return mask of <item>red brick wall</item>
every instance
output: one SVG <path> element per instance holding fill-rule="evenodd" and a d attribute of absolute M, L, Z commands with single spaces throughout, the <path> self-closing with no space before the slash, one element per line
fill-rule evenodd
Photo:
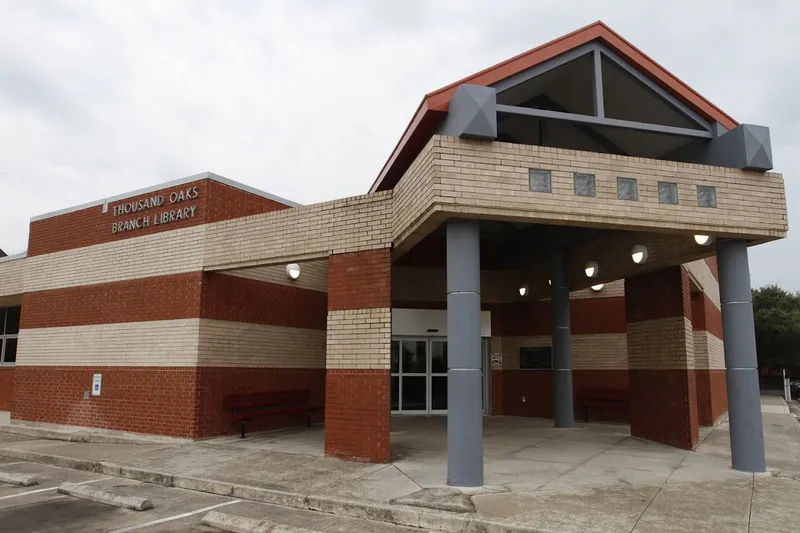
<path fill-rule="evenodd" d="M 505 374 L 505 371 L 499 370 L 491 370 L 490 375 L 492 380 L 491 389 L 492 394 L 491 415 L 505 415 L 505 382 L 504 378 Z"/>
<path fill-rule="evenodd" d="M 23 329 L 69 326 L 191 318 L 199 316 L 199 307 L 202 278 L 202 272 L 189 273 L 155 277 L 26 293 L 23 295 L 21 325 Z"/>
<path fill-rule="evenodd" d="M 320 407 L 320 411 L 312 416 L 312 421 L 322 421 L 325 398 L 325 369 L 245 368 L 223 367 L 202 367 L 197 369 L 197 437 L 204 437 L 234 434 L 240 432 L 240 425 L 223 406 L 224 396 L 231 394 L 243 394 L 250 393 L 308 389 L 311 396 L 309 405 Z M 247 424 L 247 431 L 259 431 L 306 424 L 305 414 L 294 414 L 255 419 Z"/>
<path fill-rule="evenodd" d="M 391 267 L 390 248 L 353 253 L 330 255 L 328 265 L 328 310 L 362 309 L 390 307 L 391 303 Z"/>
<path fill-rule="evenodd" d="M 201 317 L 211 319 L 324 330 L 326 326 L 327 312 L 327 293 L 284 285 L 213 273 L 207 273 L 204 277 L 201 310 Z"/>
<path fill-rule="evenodd" d="M 630 422 L 632 435 L 686 449 L 693 449 L 698 442 L 697 384 L 694 369 L 688 368 L 688 360 L 686 368 L 664 369 L 649 369 L 641 362 L 629 370 L 630 382 Z M 625 280 L 626 317 L 629 323 L 675 317 L 692 317 L 690 286 L 688 275 L 682 267 L 672 267 Z M 672 343 L 686 343 L 686 339 L 675 338 L 675 331 L 665 331 L 664 336 L 654 332 L 653 337 L 644 339 L 637 336 L 634 341 L 654 344 L 663 342 Z M 629 354 L 633 350 L 641 351 L 642 347 L 633 345 L 634 339 L 629 336 L 628 341 Z"/>
<path fill-rule="evenodd" d="M 179 437 L 196 437 L 196 416 L 195 404 L 196 388 L 196 369 L 188 367 L 72 367 L 17 366 L 15 370 L 15 391 L 12 413 L 13 419 L 165 435 Z M 93 373 L 102 373 L 102 395 L 83 400 L 84 391 L 91 391 Z"/>
<path fill-rule="evenodd" d="M 390 458 L 390 370 L 340 369 L 328 369 L 326 377 L 325 424 L 325 454 L 351 459 L 375 462 L 388 462 Z M 390 248 L 377 250 L 329 256 L 328 268 L 328 311 L 391 307 L 391 263 Z"/>
<path fill-rule="evenodd" d="M 721 312 L 705 294 L 697 292 L 691 294 L 692 327 L 694 331 L 707 331 L 719 339 L 723 339 Z"/>
<path fill-rule="evenodd" d="M 388 370 L 342 370 L 328 369 L 326 378 L 325 445 L 326 454 L 348 459 L 362 460 L 372 462 L 390 462 L 390 375 Z"/>
<path fill-rule="evenodd" d="M 167 188 L 114 202 L 109 204 L 107 213 L 102 213 L 102 206 L 96 206 L 32 222 L 30 227 L 28 255 L 33 256 L 182 228 L 217 221 L 288 208 L 284 204 L 211 180 L 200 180 L 178 186 Z M 112 234 L 112 224 L 145 215 L 154 215 L 161 212 L 195 205 L 196 209 L 194 217 L 161 225 L 151 223 L 148 227 Z M 165 203 L 161 206 L 117 216 L 112 213 L 115 206 L 152 197 L 159 194 L 165 195 Z M 169 198 L 170 193 L 189 189 L 196 186 L 200 197 L 171 204 Z"/>
<path fill-rule="evenodd" d="M 0 410 L 7 411 L 12 409 L 14 388 L 14 379 L 15 367 L 0 367 Z"/>
<path fill-rule="evenodd" d="M 695 371 L 696 377 L 698 421 L 699 425 L 704 426 L 712 426 L 723 415 L 727 412 L 728 408 L 726 376 L 726 371 L 723 369 L 699 369 Z"/>
<path fill-rule="evenodd" d="M 710 269 L 714 277 L 719 281 L 718 272 L 718 267 L 717 260 L 716 256 L 710 256 L 704 259 L 706 263 Z"/>
<path fill-rule="evenodd" d="M 493 387 L 497 384 L 498 380 L 502 381 L 501 391 L 493 390 L 493 414 L 550 418 L 554 417 L 554 396 L 552 371 L 526 370 L 493 371 Z M 584 420 L 585 398 L 615 398 L 627 399 L 629 383 L 628 370 L 573 370 L 573 398 L 576 420 Z M 628 408 L 621 405 L 617 407 L 601 408 L 593 407 L 590 411 L 590 421 L 615 421 L 624 422 L 628 421 Z M 496 412 L 495 408 L 498 394 L 501 395 L 502 413 Z"/>
<path fill-rule="evenodd" d="M 492 335 L 497 336 L 548 335 L 552 334 L 551 309 L 549 301 L 519 303 L 491 304 Z M 570 301 L 570 312 L 571 332 L 576 335 L 585 334 L 626 333 L 626 329 L 624 297 L 576 299 Z"/>

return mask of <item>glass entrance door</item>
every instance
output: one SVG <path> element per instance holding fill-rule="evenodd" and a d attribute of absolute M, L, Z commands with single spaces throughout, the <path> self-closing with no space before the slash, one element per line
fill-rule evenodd
<path fill-rule="evenodd" d="M 446 337 L 394 337 L 391 343 L 391 410 L 395 413 L 422 414 L 443 414 L 447 412 L 448 366 L 448 349 Z M 488 339 L 483 339 L 484 361 L 484 369 L 489 367 L 485 362 L 488 356 Z M 486 413 L 487 382 L 484 370 L 484 385 L 482 392 L 484 407 Z"/>

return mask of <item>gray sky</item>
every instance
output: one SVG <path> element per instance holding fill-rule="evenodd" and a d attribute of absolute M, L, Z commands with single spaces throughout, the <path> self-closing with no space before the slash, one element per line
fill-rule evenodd
<path fill-rule="evenodd" d="M 304 204 L 366 193 L 425 93 L 599 19 L 600 19 L 737 120 L 771 127 L 775 170 L 785 175 L 792 238 L 752 249 L 751 266 L 754 287 L 773 282 L 795 291 L 800 288 L 797 264 L 800 259 L 800 102 L 799 98 L 800 8 L 792 1 L 674 1 L 669 2 L 576 0 L 540 1 L 257 1 L 64 1 L 0 0 L 0 247 L 10 254 L 26 250 L 29 217 L 208 170 Z"/>

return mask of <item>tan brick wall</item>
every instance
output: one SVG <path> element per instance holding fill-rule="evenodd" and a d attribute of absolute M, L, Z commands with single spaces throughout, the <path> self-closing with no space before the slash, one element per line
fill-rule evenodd
<path fill-rule="evenodd" d="M 199 326 L 199 343 L 197 361 L 198 366 L 233 367 L 284 368 L 325 368 L 325 331 L 299 328 L 214 320 L 201 320 Z"/>
<path fill-rule="evenodd" d="M 203 238 L 206 225 L 181 229 L 48 254 L 27 258 L 25 264 L 25 292 L 158 276 L 202 270 Z"/>
<path fill-rule="evenodd" d="M 326 257 L 331 254 L 385 248 L 391 244 L 392 190 L 366 195 L 246 217 L 207 225 L 203 264 L 207 267 L 218 268 L 242 267 L 261 262 L 283 263 L 305 259 Z"/>
<path fill-rule="evenodd" d="M 570 294 L 570 299 L 588 299 L 601 298 L 624 297 L 624 279 L 605 283 L 601 291 L 595 291 L 590 288 L 587 288 L 572 292 Z"/>
<path fill-rule="evenodd" d="M 615 334 L 596 334 L 572 335 L 571 339 L 573 370 L 627 370 L 627 338 L 625 332 Z M 491 351 L 503 353 L 503 363 L 501 367 L 492 367 L 496 369 L 512 370 L 519 369 L 519 351 L 521 347 L 552 346 L 552 336 L 514 336 L 492 337 L 491 344 Z"/>
<path fill-rule="evenodd" d="M 628 323 L 627 341 L 629 369 L 663 370 L 678 369 L 694 369 L 694 335 L 690 319 L 682 316 Z"/>
<path fill-rule="evenodd" d="M 549 223 L 575 222 L 584 225 L 593 224 L 611 227 L 634 227 L 686 231 L 701 230 L 708 233 L 773 238 L 784 237 L 788 228 L 782 175 L 700 165 L 509 143 L 465 140 L 451 137 L 434 136 L 433 151 L 441 153 L 434 182 L 437 189 L 433 201 L 442 204 L 444 210 L 463 215 L 501 216 L 507 219 L 524 218 Z M 574 196 L 572 172 L 584 172 L 595 174 L 597 196 L 592 198 Z M 552 170 L 552 193 L 534 193 L 529 190 L 529 168 Z M 618 176 L 636 178 L 638 182 L 639 201 L 617 200 L 616 180 Z M 659 205 L 657 191 L 657 181 L 678 182 L 680 205 Z M 697 207 L 696 185 L 714 185 L 717 190 L 717 209 Z"/>
<path fill-rule="evenodd" d="M 286 273 L 286 264 L 256 267 L 252 268 L 227 271 L 223 274 L 284 285 L 325 292 L 327 289 L 327 276 L 328 264 L 327 260 L 300 262 L 301 275 L 297 280 L 293 280 L 288 277 Z"/>
<path fill-rule="evenodd" d="M 691 278 L 695 280 L 700 286 L 702 292 L 706 294 L 717 309 L 721 309 L 719 284 L 704 259 L 687 263 L 684 266 L 690 274 Z"/>
<path fill-rule="evenodd" d="M 18 295 L 24 292 L 24 275 L 29 263 L 27 258 L 21 258 L 3 261 L 0 261 L 0 297 Z"/>
<path fill-rule="evenodd" d="M 697 369 L 725 369 L 724 352 L 724 346 L 723 341 L 705 330 L 693 331 L 695 363 Z"/>
<path fill-rule="evenodd" d="M 372 309 L 334 310 L 328 312 L 326 369 L 367 369 L 386 370 L 390 369 L 391 313 L 390 308 L 370 308 Z"/>
<path fill-rule="evenodd" d="M 83 326 L 25 329 L 20 331 L 16 366 L 161 366 L 178 367 L 195 365 L 197 360 L 199 318 L 148 322 L 121 323 Z"/>
<path fill-rule="evenodd" d="M 425 146 L 394 189 L 394 196 L 392 234 L 394 240 L 410 227 L 414 225 L 430 206 L 436 191 L 434 176 L 437 170 L 443 150 L 440 146 L 439 139 L 434 137 Z"/>

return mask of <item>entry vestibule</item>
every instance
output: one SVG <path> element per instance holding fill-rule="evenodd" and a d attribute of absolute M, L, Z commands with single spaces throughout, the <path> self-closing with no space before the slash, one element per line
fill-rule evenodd
<path fill-rule="evenodd" d="M 447 315 L 446 310 L 416 309 L 401 309 L 392 310 L 391 375 L 391 409 L 393 414 L 447 414 L 448 364 Z M 482 364 L 482 407 L 485 414 L 490 414 L 490 375 L 489 351 L 491 331 L 490 312 L 481 312 Z"/>

